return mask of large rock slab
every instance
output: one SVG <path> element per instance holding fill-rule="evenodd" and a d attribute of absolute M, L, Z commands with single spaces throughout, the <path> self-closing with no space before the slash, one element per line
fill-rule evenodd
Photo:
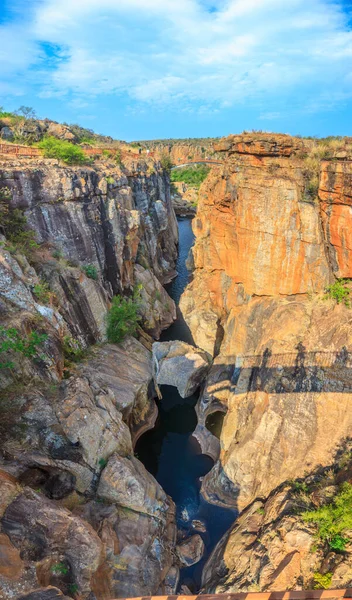
<path fill-rule="evenodd" d="M 158 385 L 168 385 L 177 387 L 178 391 L 182 398 L 186 398 L 192 395 L 197 389 L 205 378 L 211 363 L 208 354 L 200 349 L 180 341 L 171 341 L 169 342 L 157 342 L 153 344 L 153 363 L 155 374 L 155 378 Z"/>
<path fill-rule="evenodd" d="M 109 460 L 107 465 L 102 472 L 98 488 L 98 495 L 109 502 L 116 503 L 124 507 L 150 516 L 154 516 L 164 520 L 169 504 L 166 494 L 161 487 L 138 459 L 134 457 L 123 457 L 115 453 Z"/>

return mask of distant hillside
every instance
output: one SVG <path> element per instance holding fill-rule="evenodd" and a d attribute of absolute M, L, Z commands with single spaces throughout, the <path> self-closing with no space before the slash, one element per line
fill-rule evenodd
<path fill-rule="evenodd" d="M 97 145 L 112 144 L 119 141 L 114 139 L 110 136 L 106 136 L 95 133 L 92 129 L 84 128 L 77 124 L 59 123 L 50 119 L 41 119 L 37 118 L 36 113 L 29 107 L 22 107 L 14 112 L 9 112 L 4 110 L 0 106 L 0 139 L 4 141 L 29 145 L 40 141 L 47 136 L 52 136 L 76 144 Z"/>

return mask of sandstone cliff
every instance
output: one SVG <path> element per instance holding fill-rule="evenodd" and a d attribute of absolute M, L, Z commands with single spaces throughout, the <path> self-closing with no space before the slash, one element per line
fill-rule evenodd
<path fill-rule="evenodd" d="M 352 395 L 351 373 L 352 313 L 347 304 L 325 297 L 325 289 L 340 277 L 351 277 L 350 249 L 352 241 L 349 220 L 351 196 L 352 163 L 346 153 L 329 161 L 312 159 L 317 143 L 282 135 L 249 134 L 225 138 L 214 147 L 225 159 L 224 167 L 214 167 L 201 188 L 197 214 L 193 222 L 196 241 L 193 251 L 193 277 L 181 300 L 181 309 L 197 345 L 216 356 L 198 407 L 199 422 L 196 435 L 205 451 L 219 460 L 203 481 L 202 492 L 209 501 L 243 510 L 257 498 L 266 498 L 284 482 L 313 472 L 321 465 L 332 465 L 352 427 L 351 407 Z M 205 427 L 207 416 L 219 410 L 226 412 L 220 440 L 216 440 Z M 233 545 L 233 564 L 239 550 Z M 265 583 L 256 581 L 262 590 Z M 212 563 L 215 569 L 218 553 Z"/>
<path fill-rule="evenodd" d="M 232 528 L 219 543 L 205 566 L 203 572 L 203 593 L 225 593 L 241 591 L 307 589 L 328 587 L 337 588 L 349 587 L 352 579 L 352 546 L 347 536 L 342 543 L 343 551 L 333 550 L 329 543 L 317 534 L 317 526 L 305 518 L 306 513 L 322 510 L 331 507 L 344 482 L 351 480 L 351 449 L 347 446 L 332 469 L 318 471 L 300 482 L 291 482 L 281 487 L 266 500 L 257 500 L 244 510 Z M 345 514 L 351 516 L 350 505 L 345 505 Z"/>

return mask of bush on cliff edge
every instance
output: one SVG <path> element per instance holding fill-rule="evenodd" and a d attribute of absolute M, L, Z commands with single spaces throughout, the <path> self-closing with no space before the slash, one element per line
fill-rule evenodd
<path fill-rule="evenodd" d="M 112 305 L 107 317 L 107 338 L 109 342 L 115 343 L 119 343 L 128 335 L 134 335 L 136 331 L 138 323 L 140 319 L 138 312 L 139 305 L 135 298 L 124 298 L 119 296 L 115 296 L 112 301 Z"/>
<path fill-rule="evenodd" d="M 43 139 L 37 146 L 44 151 L 44 155 L 49 158 L 55 158 L 61 160 L 67 164 L 83 164 L 90 161 L 82 149 L 75 145 L 65 140 L 61 140 L 50 136 Z"/>

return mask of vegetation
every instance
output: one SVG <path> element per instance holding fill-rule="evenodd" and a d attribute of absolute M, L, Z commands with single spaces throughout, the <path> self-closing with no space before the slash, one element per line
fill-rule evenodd
<path fill-rule="evenodd" d="M 173 166 L 173 164 L 170 158 L 167 154 L 163 154 L 160 159 L 160 163 L 163 169 L 169 171 L 171 171 L 171 169 Z"/>
<path fill-rule="evenodd" d="M 77 584 L 73 583 L 68 586 L 68 590 L 69 594 L 73 595 L 74 596 L 78 593 L 78 589 L 79 589 Z"/>
<path fill-rule="evenodd" d="M 28 119 L 35 119 L 37 116 L 35 110 L 31 107 L 26 106 L 22 105 L 14 113 L 22 117 L 27 120 Z"/>
<path fill-rule="evenodd" d="M 314 581 L 316 582 L 315 589 L 319 589 L 324 588 L 322 589 L 327 589 L 331 586 L 332 580 L 332 573 L 329 572 L 323 575 L 317 572 L 315 573 L 314 574 Z"/>
<path fill-rule="evenodd" d="M 220 138 L 215 138 L 209 137 L 207 138 L 173 138 L 149 140 L 142 140 L 133 142 L 129 145 L 135 147 L 138 145 L 147 148 L 152 149 L 158 146 L 163 146 L 167 147 L 180 144 L 191 145 L 201 145 L 205 147 L 202 149 L 211 147 L 213 142 L 219 140 Z"/>
<path fill-rule="evenodd" d="M 67 335 L 63 337 L 62 344 L 63 353 L 65 358 L 65 365 L 68 366 L 72 363 L 78 363 L 87 356 L 87 350 L 81 346 L 79 342 L 70 336 Z"/>
<path fill-rule="evenodd" d="M 27 220 L 22 210 L 18 209 L 14 209 L 10 207 L 11 194 L 9 189 L 7 187 L 0 189 L 0 233 L 2 231 L 6 238 L 8 243 L 8 249 L 11 251 L 19 251 L 26 255 L 29 259 L 32 255 L 32 251 L 40 247 L 35 240 L 35 232 L 27 228 Z"/>
<path fill-rule="evenodd" d="M 8 328 L 0 327 L 0 357 L 2 356 L 6 357 L 7 353 L 12 353 L 19 354 L 27 358 L 35 358 L 39 356 L 39 349 L 42 345 L 44 341 L 48 338 L 47 334 L 40 334 L 36 331 L 31 331 L 29 334 L 21 335 L 19 331 L 15 328 Z M 0 363 L 0 368 L 13 368 L 14 366 L 13 362 L 5 359 L 5 361 Z"/>
<path fill-rule="evenodd" d="M 171 174 L 171 182 L 181 182 L 198 187 L 200 187 L 201 183 L 205 180 L 210 170 L 210 167 L 200 164 L 202 165 L 195 165 L 191 167 L 186 167 L 173 170 Z"/>
<path fill-rule="evenodd" d="M 33 287 L 33 293 L 40 304 L 49 304 L 53 296 L 53 294 L 50 290 L 48 284 L 44 282 L 40 282 L 42 283 L 35 284 Z"/>
<path fill-rule="evenodd" d="M 317 534 L 322 541 L 327 542 L 332 550 L 341 552 L 345 550 L 346 544 L 350 541 L 344 535 L 347 531 L 352 529 L 352 484 L 344 483 L 339 493 L 334 498 L 332 502 L 324 506 L 313 511 L 307 511 L 302 514 L 304 521 L 316 524 L 318 528 Z"/>
<path fill-rule="evenodd" d="M 94 265 L 90 264 L 88 265 L 82 267 L 82 268 L 87 277 L 93 279 L 93 280 L 97 280 L 98 278 L 98 274 L 97 269 Z"/>
<path fill-rule="evenodd" d="M 51 568 L 51 571 L 56 574 L 62 574 L 64 575 L 68 573 L 68 569 L 63 562 L 57 562 L 59 563 L 55 563 Z"/>
<path fill-rule="evenodd" d="M 67 164 L 83 164 L 89 162 L 89 160 L 82 149 L 75 145 L 65 140 L 60 140 L 52 136 L 48 136 L 38 143 L 38 147 L 44 151 L 44 155 L 49 158 L 55 158 L 61 160 Z"/>
<path fill-rule="evenodd" d="M 0 106 L 0 118 L 4 118 L 13 117 L 14 115 L 14 113 L 12 112 L 6 111 L 3 106 Z"/>
<path fill-rule="evenodd" d="M 350 280 L 346 279 L 339 279 L 331 285 L 326 288 L 326 294 L 325 298 L 331 298 L 336 300 L 337 304 L 344 303 L 348 307 L 350 307 L 350 290 L 347 286 Z"/>
<path fill-rule="evenodd" d="M 109 342 L 115 343 L 119 343 L 128 335 L 134 335 L 136 331 L 139 320 L 138 312 L 139 304 L 135 298 L 124 298 L 120 296 L 115 296 L 112 301 L 112 305 L 107 317 L 107 337 Z"/>

